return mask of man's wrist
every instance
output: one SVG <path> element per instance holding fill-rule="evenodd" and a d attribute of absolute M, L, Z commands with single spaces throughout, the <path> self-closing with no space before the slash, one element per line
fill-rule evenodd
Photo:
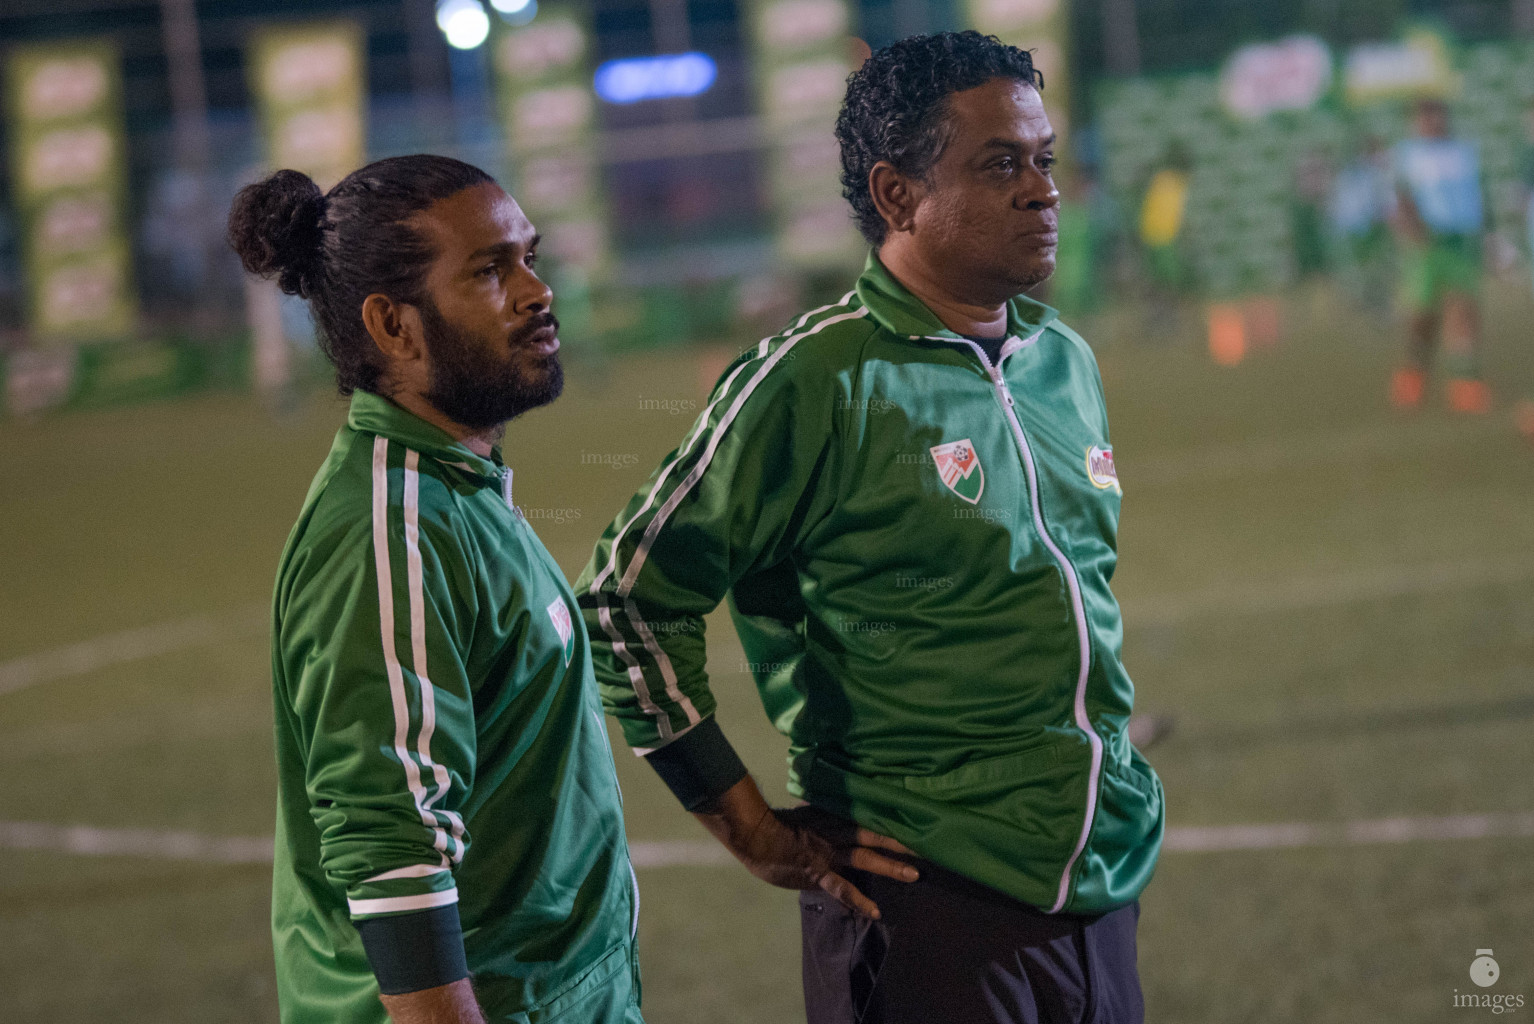
<path fill-rule="evenodd" d="M 646 755 L 645 759 L 687 810 L 697 813 L 711 813 L 721 797 L 748 776 L 746 767 L 727 740 L 714 717 L 710 716 L 686 733 L 666 745 Z"/>
<path fill-rule="evenodd" d="M 752 778 L 748 775 L 735 785 L 709 802 L 706 809 L 693 810 L 693 814 L 713 836 L 739 857 L 747 857 L 753 840 L 760 831 L 774 819 L 772 810 Z"/>
<path fill-rule="evenodd" d="M 370 918 L 354 922 L 382 994 L 393 996 L 441 987 L 467 978 L 468 974 L 457 904 L 394 916 Z"/>

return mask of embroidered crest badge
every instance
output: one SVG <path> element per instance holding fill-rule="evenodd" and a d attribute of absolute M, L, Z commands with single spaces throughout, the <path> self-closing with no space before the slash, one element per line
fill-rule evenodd
<path fill-rule="evenodd" d="M 984 488 L 984 471 L 971 440 L 967 439 L 933 446 L 930 450 L 942 483 L 969 504 L 977 504 Z"/>
<path fill-rule="evenodd" d="M 557 598 L 547 606 L 547 610 L 563 645 L 564 662 L 567 667 L 570 663 L 575 649 L 574 632 L 571 617 L 567 606 L 562 598 Z"/>
<path fill-rule="evenodd" d="M 1112 448 L 1105 449 L 1093 446 L 1087 450 L 1086 463 L 1087 473 L 1094 487 L 1104 490 L 1110 489 L 1122 496 L 1122 492 L 1116 470 Z"/>

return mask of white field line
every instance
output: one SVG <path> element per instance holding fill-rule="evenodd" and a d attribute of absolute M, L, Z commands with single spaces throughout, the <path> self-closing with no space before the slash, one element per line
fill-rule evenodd
<path fill-rule="evenodd" d="M 692 867 L 730 865 L 738 862 L 721 844 L 713 840 L 669 841 L 636 841 L 630 843 L 630 858 L 635 868 Z"/>
<path fill-rule="evenodd" d="M 1168 828 L 1163 849 L 1170 853 L 1200 853 L 1391 844 L 1498 837 L 1534 837 L 1534 812 L 1409 818 L 1405 817 L 1329 823 L 1304 822 L 1255 825 Z M 52 825 L 34 822 L 0 821 L 0 849 L 33 850 L 93 856 L 113 856 L 228 864 L 261 864 L 273 861 L 273 837 L 215 837 L 190 832 Z M 636 868 L 711 867 L 736 863 L 717 842 L 699 841 L 643 841 L 630 843 L 631 860 Z"/>
<path fill-rule="evenodd" d="M 122 856 L 232 864 L 270 863 L 273 859 L 274 837 L 217 837 L 189 832 L 56 825 L 21 821 L 0 821 L 0 848 L 44 851 L 92 856 Z"/>
<path fill-rule="evenodd" d="M 0 663 L 0 696 L 46 682 L 86 674 L 119 664 L 136 661 L 250 635 L 265 627 L 269 606 L 264 603 L 211 614 L 204 614 L 111 633 L 73 644 Z"/>
<path fill-rule="evenodd" d="M 1405 817 L 1326 823 L 1293 823 L 1169 828 L 1165 837 L 1164 849 L 1170 852 L 1191 853 L 1307 847 L 1392 844 L 1440 840 L 1470 839 L 1503 836 L 1534 836 L 1534 813 L 1504 813 L 1438 817 Z"/>

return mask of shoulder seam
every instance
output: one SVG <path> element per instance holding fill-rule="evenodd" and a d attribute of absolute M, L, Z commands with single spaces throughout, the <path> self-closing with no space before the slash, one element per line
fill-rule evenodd
<path fill-rule="evenodd" d="M 711 462 L 719 442 L 757 386 L 795 345 L 841 319 L 863 318 L 869 314 L 866 306 L 860 306 L 857 310 L 826 318 L 789 338 L 773 352 L 736 397 L 719 423 L 710 434 L 710 439 L 699 461 L 661 507 L 648 525 L 629 567 L 623 574 L 618 589 L 620 595 L 627 596 L 633 585 L 657 534 L 670 514 L 702 477 Z"/>
<path fill-rule="evenodd" d="M 636 696 L 644 713 L 654 719 L 663 742 L 676 736 L 668 713 L 651 695 L 643 672 L 612 620 L 603 584 L 617 574 L 614 596 L 658 669 L 668 700 L 683 711 L 690 727 L 696 725 L 702 717 L 680 686 L 668 654 L 658 642 L 629 595 L 661 526 L 704 474 L 722 438 L 754 390 L 799 342 L 842 320 L 867 316 L 866 306 L 844 312 L 856 293 L 850 291 L 841 302 L 804 314 L 791 331 L 762 340 L 755 355 L 741 361 L 716 390 L 716 395 L 702 413 L 692 434 L 661 469 L 639 509 L 614 533 L 606 566 L 595 575 L 587 592 L 597 599 L 599 620 L 610 638 L 614 653 L 628 665 Z M 639 540 L 627 568 L 619 576 L 618 568 L 624 536 L 654 505 L 669 475 L 694 455 L 694 448 L 706 433 L 709 439 L 697 461 L 654 513 Z M 727 398 L 732 399 L 722 418 L 709 430 L 710 414 Z M 758 363 L 748 381 L 736 392 L 731 389 L 746 368 Z"/>

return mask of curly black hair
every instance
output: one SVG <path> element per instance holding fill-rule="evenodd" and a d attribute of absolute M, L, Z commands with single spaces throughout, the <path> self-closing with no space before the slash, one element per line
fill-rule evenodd
<path fill-rule="evenodd" d="M 307 299 L 318 331 L 320 346 L 336 368 L 338 389 L 344 396 L 358 390 L 384 394 L 388 389 L 382 356 L 363 324 L 360 313 L 366 295 L 379 291 L 402 303 L 418 305 L 425 299 L 424 276 L 436 253 L 406 221 L 433 203 L 474 185 L 495 182 L 487 172 L 452 158 L 423 154 L 382 159 L 352 172 L 326 194 L 306 174 L 286 169 L 240 190 L 231 207 L 227 238 L 249 273 L 275 279 L 284 292 Z"/>
<path fill-rule="evenodd" d="M 876 162 L 887 161 L 909 177 L 923 178 L 940 156 L 950 137 L 946 118 L 948 96 L 1000 78 L 1024 81 L 1041 90 L 1044 80 L 1028 52 L 972 30 L 908 37 L 876 52 L 848 80 L 847 92 L 834 129 L 841 153 L 843 194 L 852 205 L 857 226 L 869 243 L 877 248 L 885 239 L 887 226 L 874 203 L 869 186 L 869 174 Z"/>

